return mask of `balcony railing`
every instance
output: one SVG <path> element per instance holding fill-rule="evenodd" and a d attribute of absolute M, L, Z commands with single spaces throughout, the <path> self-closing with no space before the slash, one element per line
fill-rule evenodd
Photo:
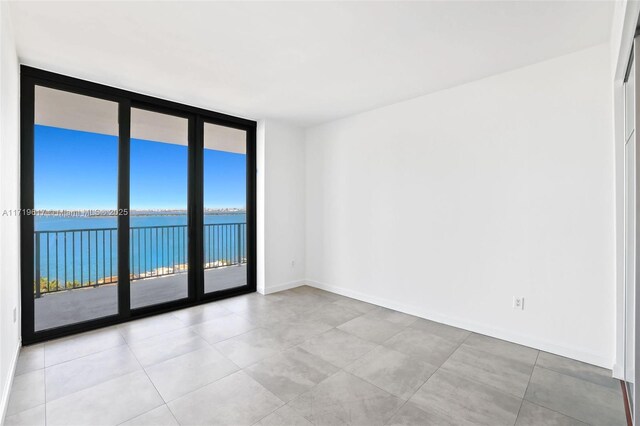
<path fill-rule="evenodd" d="M 93 229 L 80 229 L 41 231 L 34 231 L 34 264 L 35 272 L 34 293 L 37 298 L 42 294 L 74 289 L 95 287 L 117 283 L 117 228 L 95 228 Z M 188 268 L 188 242 L 186 225 L 130 227 L 130 241 L 130 281 L 187 272 Z M 204 224 L 204 268 L 209 269 L 242 264 L 246 263 L 246 223 L 231 223 L 227 224 Z"/>

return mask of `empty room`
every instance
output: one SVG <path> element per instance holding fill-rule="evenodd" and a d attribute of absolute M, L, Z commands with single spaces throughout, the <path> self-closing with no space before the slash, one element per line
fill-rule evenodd
<path fill-rule="evenodd" d="M 0 424 L 37 426 L 184 425 L 275 426 L 346 425 L 631 426 L 640 422 L 636 371 L 640 371 L 640 272 L 640 149 L 635 131 L 640 95 L 640 1 L 525 0 L 489 1 L 4 1 L 0 1 Z"/>

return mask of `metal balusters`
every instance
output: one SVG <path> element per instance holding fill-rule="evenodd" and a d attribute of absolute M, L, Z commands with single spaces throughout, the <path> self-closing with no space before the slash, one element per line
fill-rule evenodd
<path fill-rule="evenodd" d="M 72 231 L 72 281 L 72 288 L 75 288 L 75 276 L 76 278 L 75 271 L 75 235 L 75 231 Z"/>
<path fill-rule="evenodd" d="M 105 243 L 105 232 L 106 231 L 102 230 L 102 245 L 103 263 L 102 267 L 103 266 L 102 270 L 103 276 L 102 280 L 103 284 L 106 284 L 106 267 L 105 260 L 106 262 Z"/>
<path fill-rule="evenodd" d="M 40 297 L 43 293 L 116 283 L 118 278 L 113 273 L 114 261 L 117 261 L 117 246 L 113 240 L 117 232 L 117 228 L 103 228 L 99 229 L 79 229 L 52 231 L 38 231 L 34 232 L 35 288 L 35 297 Z M 188 240 L 187 225 L 136 227 L 130 228 L 131 250 L 129 261 L 131 266 L 132 280 L 179 273 L 188 269 Z M 204 224 L 204 268 L 209 269 L 246 263 L 245 247 L 246 223 L 232 223 L 230 224 Z M 75 281 L 79 273 L 79 282 Z M 85 257 L 87 269 L 85 273 Z"/>
<path fill-rule="evenodd" d="M 47 285 L 47 291 L 50 291 L 49 273 L 50 269 L 49 242 L 49 233 L 46 233 L 46 241 L 47 239 L 46 246 L 46 250 L 47 270 L 47 281 L 46 279 Z"/>
<path fill-rule="evenodd" d="M 80 231 L 80 270 L 81 284 L 81 288 L 84 284 L 83 263 L 83 233 L 84 232 Z"/>
<path fill-rule="evenodd" d="M 109 261 L 109 284 L 112 284 L 114 281 L 118 281 L 114 275 L 114 257 L 118 255 L 114 251 L 114 231 L 110 229 L 109 234 L 109 253 L 108 257 Z M 117 272 L 117 265 L 116 270 Z M 117 242 L 116 245 L 117 247 Z"/>
<path fill-rule="evenodd" d="M 37 233 L 35 235 L 35 248 L 36 252 L 35 259 L 35 293 L 36 291 L 35 297 L 38 298 L 40 297 L 41 289 L 40 277 L 41 273 L 40 271 L 41 267 L 40 250 L 40 243 L 41 235 Z"/>
<path fill-rule="evenodd" d="M 98 286 L 98 280 L 99 272 L 98 268 L 99 266 L 98 261 L 99 263 L 98 250 L 98 236 L 97 231 L 94 232 L 95 238 L 95 245 L 96 269 L 96 273 L 94 286 Z"/>
<path fill-rule="evenodd" d="M 87 257 L 88 275 L 88 280 L 87 284 L 91 286 L 91 235 L 90 231 L 87 231 L 87 241 L 88 253 Z"/>
<path fill-rule="evenodd" d="M 149 268 L 148 255 L 150 250 L 148 245 L 149 239 L 149 232 L 148 228 L 144 228 L 143 231 L 144 240 L 143 241 L 143 250 L 144 254 L 143 263 L 143 268 L 145 271 L 145 277 L 149 277 Z"/>

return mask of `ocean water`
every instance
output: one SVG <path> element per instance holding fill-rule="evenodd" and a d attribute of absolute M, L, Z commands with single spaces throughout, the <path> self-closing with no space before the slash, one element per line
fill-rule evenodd
<path fill-rule="evenodd" d="M 40 216 L 36 216 L 34 226 L 36 231 L 43 231 L 83 229 L 116 228 L 117 224 L 117 217 L 76 217 Z M 160 215 L 138 216 L 130 216 L 130 227 L 153 226 L 182 225 L 187 225 L 187 215 Z M 205 216 L 204 224 L 246 223 L 246 214 L 209 214 Z"/>
<path fill-rule="evenodd" d="M 117 281 L 117 217 L 76 217 L 35 216 L 34 252 L 35 258 L 34 272 L 42 291 L 52 291 L 73 287 L 107 283 Z M 188 259 L 187 215 L 170 215 L 130 216 L 130 275 L 134 279 L 186 271 Z M 246 261 L 246 214 L 209 214 L 205 216 L 204 245 L 204 267 L 220 267 Z"/>

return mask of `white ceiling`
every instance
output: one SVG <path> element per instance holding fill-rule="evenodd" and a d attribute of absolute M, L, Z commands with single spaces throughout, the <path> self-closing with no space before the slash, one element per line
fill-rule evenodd
<path fill-rule="evenodd" d="M 65 2 L 13 2 L 11 8 L 18 52 L 22 63 L 135 91 L 253 119 L 276 118 L 303 126 L 308 126 L 457 85 L 575 51 L 608 40 L 614 4 L 599 1 L 414 2 Z"/>

